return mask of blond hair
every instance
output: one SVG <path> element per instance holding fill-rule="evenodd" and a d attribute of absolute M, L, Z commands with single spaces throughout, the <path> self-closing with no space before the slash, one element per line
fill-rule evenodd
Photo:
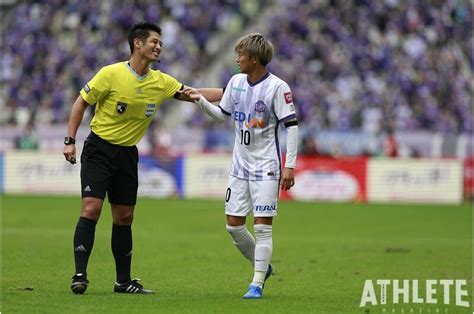
<path fill-rule="evenodd" d="M 262 35 L 258 33 L 251 33 L 244 36 L 237 40 L 234 48 L 236 52 L 240 49 L 248 53 L 250 57 L 255 57 L 259 59 L 261 64 L 265 66 L 270 62 L 273 56 L 273 44 Z"/>

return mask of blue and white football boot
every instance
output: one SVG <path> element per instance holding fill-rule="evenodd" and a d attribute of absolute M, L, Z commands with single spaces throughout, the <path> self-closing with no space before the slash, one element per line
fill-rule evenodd
<path fill-rule="evenodd" d="M 270 276 L 271 276 L 273 272 L 273 268 L 271 264 L 270 263 L 266 272 L 264 282 L 262 286 L 262 287 L 257 286 L 253 285 L 250 285 L 247 292 L 243 297 L 245 299 L 259 299 L 263 298 L 263 290 L 265 283 Z"/>
<path fill-rule="evenodd" d="M 263 291 L 262 287 L 251 285 L 250 285 L 247 292 L 243 297 L 245 299 L 261 299 L 263 296 Z"/>

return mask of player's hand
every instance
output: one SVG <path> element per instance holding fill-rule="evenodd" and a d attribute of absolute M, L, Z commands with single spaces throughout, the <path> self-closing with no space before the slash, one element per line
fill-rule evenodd
<path fill-rule="evenodd" d="M 64 145 L 64 148 L 63 153 L 65 157 L 66 161 L 70 162 L 71 164 L 75 164 L 76 162 L 76 149 L 75 144 L 72 144 L 68 145 Z"/>
<path fill-rule="evenodd" d="M 291 189 L 291 187 L 293 187 L 295 183 L 294 176 L 294 169 L 290 168 L 284 168 L 282 174 L 280 182 L 281 188 L 283 190 L 287 191 Z"/>
<path fill-rule="evenodd" d="M 200 93 L 197 89 L 190 87 L 185 87 L 181 92 L 188 97 L 193 101 L 196 101 L 200 99 L 202 95 Z"/>

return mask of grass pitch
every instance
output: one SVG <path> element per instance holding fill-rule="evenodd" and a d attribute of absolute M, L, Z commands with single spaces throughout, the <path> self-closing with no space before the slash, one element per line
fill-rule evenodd
<path fill-rule="evenodd" d="M 274 246 L 273 263 L 276 273 L 266 284 L 264 300 L 243 300 L 242 297 L 252 277 L 252 268 L 233 246 L 230 237 L 226 232 L 222 201 L 188 200 L 161 200 L 139 199 L 133 228 L 134 240 L 132 276 L 142 278 L 145 287 L 156 290 L 156 295 L 116 295 L 112 292 L 115 278 L 114 263 L 110 248 L 111 217 L 108 205 L 104 207 L 96 232 L 96 239 L 88 270 L 90 285 L 85 295 L 73 295 L 69 288 L 73 267 L 72 237 L 79 213 L 80 201 L 79 197 L 15 196 L 4 195 L 2 203 L 3 219 L 2 223 L 3 247 L 1 313 L 262 313 L 362 313 L 366 312 L 411 313 L 470 313 L 472 309 L 472 206 L 348 204 L 336 204 L 281 202 L 274 226 Z M 468 280 L 471 309 L 454 306 L 454 294 L 448 307 L 442 303 L 441 288 L 438 288 L 438 305 L 392 305 L 390 296 L 386 305 L 359 307 L 363 287 L 366 279 L 464 279 Z"/>

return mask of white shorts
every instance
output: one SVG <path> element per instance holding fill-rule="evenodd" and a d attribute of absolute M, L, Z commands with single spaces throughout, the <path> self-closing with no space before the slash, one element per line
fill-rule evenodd
<path fill-rule="evenodd" d="M 279 191 L 279 181 L 277 180 L 251 181 L 229 176 L 228 188 L 226 192 L 225 205 L 225 212 L 227 215 L 245 217 L 253 210 L 254 217 L 272 217 L 277 215 L 277 203 Z"/>

